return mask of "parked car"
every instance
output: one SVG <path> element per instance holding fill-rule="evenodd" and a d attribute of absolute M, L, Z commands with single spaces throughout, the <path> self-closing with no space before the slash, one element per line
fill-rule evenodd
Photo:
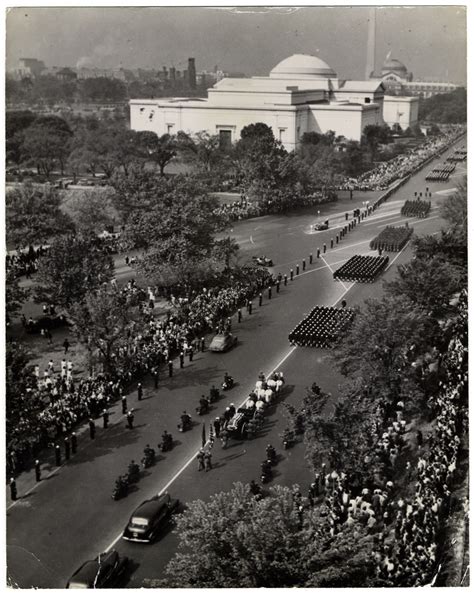
<path fill-rule="evenodd" d="M 322 223 L 316 223 L 313 228 L 315 231 L 319 231 L 326 230 L 329 228 L 329 220 L 327 220 Z"/>
<path fill-rule="evenodd" d="M 168 493 L 156 496 L 142 503 L 132 514 L 122 536 L 126 540 L 136 542 L 151 543 L 158 534 L 161 528 L 168 522 L 172 515 L 179 508 L 179 500 L 171 498 Z"/>
<path fill-rule="evenodd" d="M 224 352 L 232 348 L 237 342 L 237 337 L 229 333 L 227 334 L 219 334 L 215 335 L 210 344 L 209 350 L 213 352 Z"/>
<path fill-rule="evenodd" d="M 265 256 L 253 256 L 252 259 L 256 263 L 261 266 L 272 267 L 273 265 L 273 261 Z"/>
<path fill-rule="evenodd" d="M 102 554 L 92 560 L 85 562 L 72 576 L 67 583 L 66 588 L 76 588 L 87 589 L 111 587 L 117 585 L 128 563 L 128 558 L 119 556 L 118 552 L 112 549 L 111 551 Z"/>

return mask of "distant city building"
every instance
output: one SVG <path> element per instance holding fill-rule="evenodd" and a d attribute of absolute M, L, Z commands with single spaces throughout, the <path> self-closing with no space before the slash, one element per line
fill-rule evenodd
<path fill-rule="evenodd" d="M 13 69 L 13 75 L 17 78 L 28 78 L 40 76 L 46 69 L 46 67 L 43 61 L 33 58 L 20 58 L 18 64 L 17 68 Z"/>
<path fill-rule="evenodd" d="M 433 95 L 447 93 L 453 91 L 460 86 L 449 82 L 427 81 L 413 80 L 413 73 L 408 71 L 407 67 L 403 63 L 396 59 L 391 58 L 389 53 L 384 62 L 380 75 L 373 72 L 369 78 L 381 81 L 387 90 L 387 94 L 392 95 L 415 95 L 427 98 Z"/>
<path fill-rule="evenodd" d="M 189 58 L 188 61 L 188 80 L 189 88 L 191 89 L 195 89 L 196 87 L 196 76 L 195 59 L 193 58 Z"/>
<path fill-rule="evenodd" d="M 339 79 L 335 71 L 319 57 L 296 54 L 282 61 L 271 71 L 269 77 L 234 78 L 225 77 L 208 90 L 208 99 L 173 98 L 169 99 L 135 99 L 130 101 L 131 128 L 135 130 L 149 130 L 161 135 L 166 133 L 174 134 L 181 130 L 190 133 L 206 130 L 210 133 L 219 135 L 225 144 L 238 140 L 242 128 L 252 123 L 263 122 L 272 128 L 275 137 L 290 151 L 296 148 L 305 132 L 325 133 L 331 130 L 338 136 L 359 141 L 366 126 L 370 124 L 383 125 L 384 86 L 378 81 L 347 81 Z"/>

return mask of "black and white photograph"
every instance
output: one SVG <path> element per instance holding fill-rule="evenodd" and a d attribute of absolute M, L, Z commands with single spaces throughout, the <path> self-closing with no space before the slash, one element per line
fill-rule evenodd
<path fill-rule="evenodd" d="M 467 114 L 467 4 L 373 4 L 135 5 L 32 2 L 4 7 L 4 176 L 4 448 L 5 464 L 4 589 L 288 589 L 469 587 L 469 480 Z"/>

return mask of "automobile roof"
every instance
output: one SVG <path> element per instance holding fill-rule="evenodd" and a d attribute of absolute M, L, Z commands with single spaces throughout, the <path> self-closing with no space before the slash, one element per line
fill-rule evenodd
<path fill-rule="evenodd" d="M 148 519 L 153 516 L 162 505 L 169 502 L 170 496 L 166 493 L 158 497 L 147 500 L 140 505 L 133 513 L 131 517 L 140 517 L 146 519 Z"/>

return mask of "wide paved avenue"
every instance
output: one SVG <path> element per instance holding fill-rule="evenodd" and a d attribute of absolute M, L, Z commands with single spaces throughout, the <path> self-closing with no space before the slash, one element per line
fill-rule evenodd
<path fill-rule="evenodd" d="M 404 200 L 429 186 L 432 193 L 433 208 L 427 219 L 409 219 L 418 234 L 438 232 L 442 225 L 437 209 L 455 185 L 456 177 L 446 184 L 425 183 L 426 170 L 422 170 L 367 219 L 362 222 L 321 259 L 316 259 L 316 250 L 335 236 L 335 229 L 344 221 L 344 212 L 361 205 L 359 200 L 345 200 L 321 207 L 320 218 L 330 218 L 330 230 L 312 233 L 311 226 L 319 217 L 313 210 L 289 215 L 263 217 L 237 223 L 231 234 L 241 243 L 242 259 L 264 254 L 274 260 L 276 273 L 287 274 L 300 263 L 300 274 L 269 301 L 265 291 L 262 308 L 255 299 L 253 315 L 245 313 L 241 325 L 233 318 L 233 329 L 239 340 L 237 347 L 226 354 L 199 353 L 171 378 L 163 376 L 157 391 L 145 380 L 145 399 L 137 403 L 136 390 L 129 395 L 129 405 L 135 408 L 135 429 L 129 430 L 118 407 L 113 407 L 109 429 L 103 430 L 99 421 L 96 440 L 91 442 L 86 433 L 80 436 L 79 452 L 47 480 L 43 481 L 15 504 L 8 502 L 7 523 L 8 574 L 12 585 L 23 587 L 63 587 L 71 574 L 80 564 L 112 546 L 133 559 L 135 566 L 127 586 L 137 587 L 149 584 L 146 579 L 160 577 L 164 566 L 175 551 L 178 537 L 170 532 L 150 547 L 122 541 L 119 536 L 131 512 L 142 500 L 165 489 L 185 502 L 230 488 L 233 481 L 257 479 L 267 443 L 272 443 L 282 456 L 273 482 L 283 484 L 299 482 L 305 490 L 311 478 L 305 464 L 302 444 L 282 453 L 280 435 L 285 425 L 281 402 L 298 403 L 304 395 L 304 389 L 316 380 L 325 389 L 336 395 L 340 380 L 328 365 L 326 350 L 290 347 L 287 336 L 290 331 L 314 305 L 337 305 L 344 296 L 350 306 L 381 293 L 381 281 L 371 285 L 355 285 L 332 280 L 332 271 L 353 255 L 369 253 L 368 242 L 388 224 L 399 225 L 407 221 L 399 213 Z M 252 441 L 234 442 L 224 451 L 217 442 L 213 450 L 214 469 L 207 473 L 197 473 L 194 456 L 201 444 L 202 420 L 208 422 L 230 402 L 239 405 L 252 387 L 260 370 L 267 373 L 277 368 L 284 372 L 288 384 L 281 399 L 267 415 L 263 431 Z M 116 503 L 110 498 L 116 476 L 124 472 L 131 459 L 139 461 L 146 443 L 155 448 L 164 429 L 171 431 L 177 441 L 173 450 L 163 455 L 138 483 L 138 489 Z M 227 370 L 239 383 L 219 401 L 209 415 L 198 417 L 195 412 L 199 396 L 220 382 Z M 191 413 L 196 424 L 190 432 L 177 433 L 176 424 L 183 409 Z M 398 264 L 409 261 L 411 252 L 409 247 L 399 254 L 390 254 L 390 267 L 383 278 L 393 275 Z M 303 273 L 301 262 L 304 257 L 308 265 Z M 310 251 L 314 257 L 312 266 L 308 260 Z"/>

